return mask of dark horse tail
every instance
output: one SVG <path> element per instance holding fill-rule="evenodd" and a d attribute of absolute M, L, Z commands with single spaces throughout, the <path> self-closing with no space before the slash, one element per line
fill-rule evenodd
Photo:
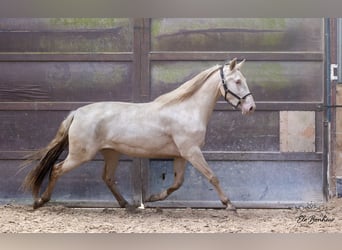
<path fill-rule="evenodd" d="M 44 148 L 28 156 L 27 160 L 24 164 L 25 166 L 30 165 L 30 163 L 38 161 L 38 165 L 32 170 L 28 174 L 25 178 L 22 184 L 22 188 L 25 190 L 31 190 L 34 195 L 38 195 L 41 186 L 44 179 L 49 172 L 49 176 L 51 176 L 52 169 L 55 163 L 58 159 L 61 154 L 68 145 L 69 140 L 68 139 L 69 129 L 72 123 L 74 116 L 74 112 L 71 112 L 69 115 L 61 124 L 54 139 Z"/>

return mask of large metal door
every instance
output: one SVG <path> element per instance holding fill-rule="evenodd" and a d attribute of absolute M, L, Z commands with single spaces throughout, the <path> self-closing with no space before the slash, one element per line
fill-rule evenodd
<path fill-rule="evenodd" d="M 242 207 L 253 207 L 262 206 L 277 207 L 310 202 L 323 202 L 325 177 L 323 162 L 323 113 L 317 107 L 324 103 L 324 26 L 323 19 L 164 19 L 0 19 L 0 114 L 1 118 L 0 153 L 0 202 L 31 200 L 30 194 L 23 194 L 18 188 L 27 170 L 15 175 L 22 158 L 28 151 L 44 146 L 53 136 L 61 121 L 69 111 L 90 102 L 110 100 L 140 102 L 152 100 L 159 95 L 175 88 L 202 70 L 232 57 L 247 58 L 244 71 L 257 103 L 257 112 L 251 116 L 245 117 L 233 110 L 222 100 L 218 102 L 209 125 L 204 153 L 211 167 L 219 177 L 222 186 L 233 202 Z M 128 201 L 138 204 L 151 194 L 158 192 L 170 185 L 173 179 L 172 162 L 168 160 L 147 160 L 133 159 L 125 156 L 121 159 L 117 179 L 119 187 Z M 99 156 L 94 160 L 60 178 L 52 200 L 67 201 L 69 205 L 102 206 L 117 206 L 116 202 L 101 180 L 103 159 Z M 184 185 L 163 202 L 151 203 L 145 206 L 179 206 L 216 207 L 221 206 L 216 193 L 210 184 L 188 164 Z"/>
<path fill-rule="evenodd" d="M 222 62 L 226 59 L 235 57 L 248 59 L 243 70 L 257 104 L 257 111 L 252 116 L 244 117 L 239 112 L 234 111 L 222 98 L 216 106 L 208 128 L 204 154 L 209 164 L 218 176 L 222 186 L 233 202 L 240 207 L 279 207 L 310 202 L 323 202 L 324 198 L 323 190 L 325 179 L 323 160 L 323 113 L 317 108 L 324 103 L 324 23 L 322 19 L 164 19 L 152 19 L 149 25 L 150 33 L 150 49 L 146 63 L 150 65 L 150 94 L 151 100 L 160 94 L 169 91 L 207 67 Z M 221 207 L 220 201 L 213 187 L 189 164 L 187 168 L 184 185 L 165 201 L 147 204 L 147 206 L 174 206 Z M 172 184 L 173 176 L 172 161 L 165 159 L 146 162 L 144 168 L 144 197 L 158 192 Z"/>
<path fill-rule="evenodd" d="M 139 22 L 131 19 L 111 19 L 31 18 L 19 19 L 0 19 L 0 135 L 0 202 L 7 202 L 11 200 L 21 201 L 31 201 L 30 194 L 24 194 L 19 188 L 22 180 L 28 169 L 17 174 L 19 164 L 28 152 L 45 146 L 54 136 L 59 125 L 71 110 L 91 102 L 102 101 L 139 101 L 140 57 L 139 28 L 135 33 L 135 27 L 139 27 Z M 112 195 L 101 179 L 103 162 L 99 155 L 95 160 L 84 165 L 61 178 L 56 186 L 52 199 L 59 201 L 68 201 L 69 205 L 91 205 L 100 206 L 103 202 L 110 205 L 117 204 Z M 123 157 L 117 174 L 118 178 L 118 185 L 129 201 L 140 204 L 141 190 L 139 185 L 140 176 L 139 172 L 140 162 L 127 157 Z"/>

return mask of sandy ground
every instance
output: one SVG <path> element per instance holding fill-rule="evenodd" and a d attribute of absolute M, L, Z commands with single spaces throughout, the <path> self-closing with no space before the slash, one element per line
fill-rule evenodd
<path fill-rule="evenodd" d="M 31 206 L 27 205 L 7 204 L 0 207 L 0 233 L 69 233 L 73 232 L 80 233 L 189 233 L 248 232 L 278 232 L 282 233 L 305 232 L 342 232 L 342 199 L 334 199 L 321 207 L 311 206 L 289 209 L 239 209 L 237 213 L 232 212 L 221 209 L 163 209 L 157 208 L 137 209 L 134 213 L 118 208 L 104 208 L 90 209 L 70 208 L 58 205 L 49 204 L 37 210 L 33 210 Z"/>

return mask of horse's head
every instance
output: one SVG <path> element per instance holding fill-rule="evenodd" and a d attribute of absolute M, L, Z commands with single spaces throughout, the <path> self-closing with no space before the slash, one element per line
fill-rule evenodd
<path fill-rule="evenodd" d="M 253 112 L 256 108 L 256 106 L 252 95 L 249 90 L 246 79 L 241 72 L 241 68 L 245 60 L 237 64 L 237 59 L 235 58 L 227 64 L 221 67 L 220 71 L 222 83 L 220 89 L 222 94 L 225 98 L 226 101 L 236 108 L 240 109 L 242 112 L 242 114 L 249 114 Z"/>

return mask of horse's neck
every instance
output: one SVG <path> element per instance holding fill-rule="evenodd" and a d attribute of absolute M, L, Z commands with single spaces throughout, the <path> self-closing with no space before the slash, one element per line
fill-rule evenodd
<path fill-rule="evenodd" d="M 197 110 L 197 112 L 200 112 L 206 124 L 207 124 L 210 118 L 216 103 L 220 95 L 219 85 L 220 81 L 220 79 L 219 72 L 216 72 L 208 79 L 207 80 L 203 85 L 190 99 L 192 104 L 195 104 L 193 108 L 193 111 Z"/>

